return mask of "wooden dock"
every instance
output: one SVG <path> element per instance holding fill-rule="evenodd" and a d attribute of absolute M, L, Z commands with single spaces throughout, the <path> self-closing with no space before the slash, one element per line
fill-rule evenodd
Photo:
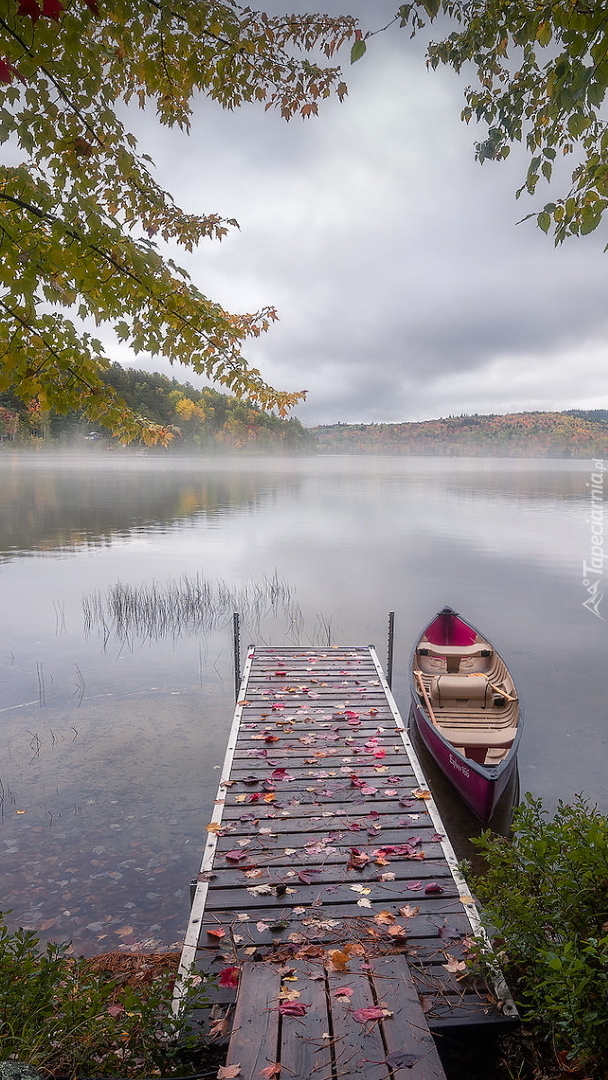
<path fill-rule="evenodd" d="M 465 962 L 471 936 L 479 931 L 479 918 L 373 647 L 310 648 L 256 648 L 249 651 L 186 934 L 174 1004 L 178 1009 L 184 978 L 194 969 L 219 976 L 218 1006 L 214 1030 L 230 1038 L 226 1064 L 241 1065 L 241 1077 L 267 1076 L 302 1077 L 326 1080 L 364 1075 L 367 1080 L 406 1075 L 411 1080 L 430 1080 L 444 1075 L 430 1034 L 473 1025 L 489 1030 L 516 1023 L 517 1013 L 500 975 L 490 987 L 467 974 Z"/>

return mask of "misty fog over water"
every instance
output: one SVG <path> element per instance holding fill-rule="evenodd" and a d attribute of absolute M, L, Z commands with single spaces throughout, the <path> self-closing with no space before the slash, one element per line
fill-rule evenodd
<path fill-rule="evenodd" d="M 121 947 L 164 947 L 180 941 L 187 921 L 190 880 L 198 871 L 234 705 L 231 610 L 241 607 L 243 655 L 248 642 L 294 645 L 375 644 L 384 663 L 388 611 L 396 611 L 393 689 L 403 715 L 408 713 L 407 667 L 409 651 L 420 628 L 447 602 L 488 635 L 510 664 L 528 714 L 519 758 L 521 787 L 545 798 L 548 808 L 579 793 L 608 812 L 608 732 L 603 682 L 608 624 L 584 606 L 583 562 L 590 554 L 589 462 L 396 458 L 180 459 L 102 451 L 78 458 L 0 452 L 0 584 L 3 616 L 0 640 L 0 850 L 2 854 L 1 906 L 9 924 L 36 928 L 44 939 L 72 940 L 75 952 L 94 953 Z M 176 596 L 196 587 L 207 600 L 208 619 L 113 622 L 111 598 Z M 471 835 L 477 826 L 447 795 L 447 810 Z M 608 622 L 608 597 L 598 609 Z"/>

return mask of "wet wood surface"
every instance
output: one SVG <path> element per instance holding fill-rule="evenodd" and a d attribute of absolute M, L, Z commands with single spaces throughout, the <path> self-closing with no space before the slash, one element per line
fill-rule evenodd
<path fill-rule="evenodd" d="M 470 977 L 465 962 L 478 918 L 408 736 L 372 647 L 321 649 L 256 648 L 248 656 L 202 865 L 198 878 L 182 962 L 183 973 L 194 962 L 199 972 L 219 977 L 218 1001 L 228 1005 L 239 990 L 228 1061 L 247 1055 L 242 1075 L 257 1075 L 271 1064 L 269 1046 L 284 1065 L 283 1076 L 313 1076 L 321 1080 L 344 1075 L 387 1076 L 387 1069 L 415 1080 L 442 1076 L 429 1029 L 513 1021 L 512 1003 L 497 999 L 496 989 Z M 358 1022 L 359 1009 L 385 1007 L 387 1015 Z"/>

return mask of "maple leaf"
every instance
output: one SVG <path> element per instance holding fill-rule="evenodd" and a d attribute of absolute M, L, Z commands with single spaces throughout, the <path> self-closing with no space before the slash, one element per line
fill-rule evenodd
<path fill-rule="evenodd" d="M 354 992 L 352 988 L 346 987 L 342 987 L 334 989 L 334 996 L 338 998 L 347 1000 L 352 996 Z"/>
<path fill-rule="evenodd" d="M 375 915 L 374 921 L 379 924 L 385 924 L 387 925 L 395 923 L 395 917 L 389 910 L 383 910 Z"/>
<path fill-rule="evenodd" d="M 446 963 L 442 965 L 448 972 L 453 973 L 462 972 L 466 970 L 466 961 L 460 961 L 454 956 L 450 954 L 446 954 Z"/>
<path fill-rule="evenodd" d="M 272 1080 L 280 1075 L 281 1069 L 281 1065 L 277 1063 L 271 1063 L 270 1065 L 260 1071 L 258 1075 L 260 1075 L 266 1078 L 266 1080 Z"/>
<path fill-rule="evenodd" d="M 410 918 L 416 916 L 420 911 L 419 907 L 408 904 L 398 909 L 399 915 L 406 918 Z"/>
<path fill-rule="evenodd" d="M 291 1016 L 305 1016 L 307 1009 L 311 1006 L 298 1001 L 287 1001 L 282 1003 L 278 1006 L 278 1010 L 282 1015 Z"/>
<path fill-rule="evenodd" d="M 19 81 L 25 84 L 26 81 L 17 68 L 6 58 L 0 60 L 0 83 L 9 84 L 13 81 L 13 77 L 17 77 Z"/>
<path fill-rule="evenodd" d="M 348 970 L 349 956 L 347 953 L 338 949 L 332 949 L 328 951 L 329 966 L 331 970 L 342 972 Z"/>
<path fill-rule="evenodd" d="M 221 927 L 216 928 L 208 928 L 206 931 L 207 935 L 216 938 L 223 938 L 227 932 Z"/>
<path fill-rule="evenodd" d="M 58 21 L 61 14 L 64 9 L 64 6 L 61 0 L 43 0 L 42 16 L 50 19 L 54 21 Z"/>
<path fill-rule="evenodd" d="M 412 792 L 412 796 L 417 799 L 430 800 L 432 797 L 431 792 L 427 789 L 418 788 Z"/>
<path fill-rule="evenodd" d="M 356 848 L 350 848 L 351 854 L 347 866 L 347 870 L 352 869 L 362 869 L 370 860 L 368 855 Z"/>
<path fill-rule="evenodd" d="M 436 882 L 432 882 L 426 885 L 424 890 L 425 894 L 439 894 L 444 892 L 444 888 Z"/>
<path fill-rule="evenodd" d="M 233 1080 L 241 1074 L 241 1068 L 240 1064 L 234 1064 L 236 1065 L 222 1066 L 218 1067 L 217 1080 Z"/>
<path fill-rule="evenodd" d="M 224 987 L 235 989 L 238 987 L 239 979 L 239 968 L 235 966 L 230 966 L 220 971 L 218 979 L 218 985 Z"/>
<path fill-rule="evenodd" d="M 21 16 L 29 16 L 34 24 L 39 19 L 42 13 L 40 8 L 36 0 L 19 0 L 17 13 Z"/>
<path fill-rule="evenodd" d="M 378 1006 L 372 1006 L 358 1009 L 353 1011 L 352 1014 L 353 1018 L 358 1022 L 363 1024 L 372 1021 L 379 1020 L 391 1015 L 385 1008 Z"/>

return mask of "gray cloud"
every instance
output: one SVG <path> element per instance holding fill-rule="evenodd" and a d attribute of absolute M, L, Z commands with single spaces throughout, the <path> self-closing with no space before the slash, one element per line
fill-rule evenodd
<path fill-rule="evenodd" d="M 201 290 L 234 310 L 252 310 L 272 302 L 282 321 L 248 351 L 267 379 L 285 388 L 308 387 L 310 399 L 296 413 L 306 423 L 345 421 L 396 421 L 465 412 L 606 405 L 606 259 L 598 233 L 558 249 L 529 222 L 515 223 L 549 197 L 545 193 L 515 201 L 514 193 L 524 177 L 524 156 L 515 151 L 506 163 L 480 166 L 473 161 L 474 132 L 459 121 L 463 83 L 449 71 L 427 72 L 418 46 L 396 31 L 375 38 L 366 58 L 347 72 L 351 92 L 345 104 L 327 103 L 317 119 L 287 123 L 255 106 L 227 114 L 204 99 L 197 103 L 191 138 L 158 130 L 148 115 L 136 119 L 140 138 L 157 163 L 159 177 L 185 209 L 234 215 L 243 227 L 220 245 L 203 245 L 193 257 L 181 258 Z M 138 366 L 162 368 L 157 360 L 132 359 Z M 373 8 L 378 18 L 393 7 L 384 3 Z"/>

